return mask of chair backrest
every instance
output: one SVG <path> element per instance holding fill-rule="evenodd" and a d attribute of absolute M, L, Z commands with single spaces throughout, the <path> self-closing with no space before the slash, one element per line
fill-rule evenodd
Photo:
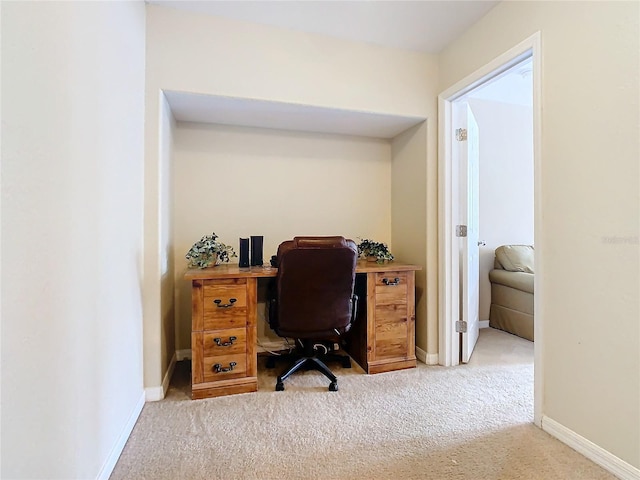
<path fill-rule="evenodd" d="M 284 242 L 279 246 L 277 254 L 278 271 L 276 281 L 276 306 L 275 318 L 270 318 L 271 327 L 281 336 L 305 339 L 331 338 L 336 336 L 336 332 L 343 333 L 348 329 L 352 320 L 352 299 L 354 290 L 356 265 L 358 253 L 355 242 L 338 236 L 333 237 L 296 237 L 292 240 Z"/>

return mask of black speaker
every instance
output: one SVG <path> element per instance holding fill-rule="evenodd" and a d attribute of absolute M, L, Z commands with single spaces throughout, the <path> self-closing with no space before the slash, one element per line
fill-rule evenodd
<path fill-rule="evenodd" d="M 244 268 L 249 267 L 249 238 L 240 238 L 239 241 L 240 245 L 239 246 L 240 255 L 239 256 L 239 267 Z"/>
<path fill-rule="evenodd" d="M 251 266 L 263 266 L 263 236 L 251 236 Z"/>

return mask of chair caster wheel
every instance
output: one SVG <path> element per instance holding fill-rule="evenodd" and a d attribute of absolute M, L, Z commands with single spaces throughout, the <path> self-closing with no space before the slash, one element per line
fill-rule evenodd
<path fill-rule="evenodd" d="M 337 382 L 331 382 L 329 386 L 329 391 L 338 391 L 338 386 Z"/>
<path fill-rule="evenodd" d="M 275 390 L 278 391 L 284 391 L 284 386 L 283 382 L 277 382 L 276 385 Z"/>

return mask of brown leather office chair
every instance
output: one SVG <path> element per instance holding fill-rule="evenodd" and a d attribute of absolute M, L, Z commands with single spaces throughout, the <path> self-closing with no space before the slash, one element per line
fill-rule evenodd
<path fill-rule="evenodd" d="M 348 331 L 356 317 L 357 301 L 354 291 L 356 263 L 358 254 L 356 244 L 352 241 L 339 236 L 329 237 L 296 237 L 292 240 L 284 242 L 279 246 L 276 259 L 278 271 L 269 301 L 269 325 L 280 336 L 296 339 L 295 362 L 277 378 L 276 391 L 284 390 L 284 380 L 301 368 L 313 368 L 324 374 L 331 381 L 329 391 L 338 391 L 337 378 L 322 360 L 329 357 L 327 346 L 340 341 L 340 336 Z M 349 356 L 340 356 L 343 366 L 350 366 Z"/>

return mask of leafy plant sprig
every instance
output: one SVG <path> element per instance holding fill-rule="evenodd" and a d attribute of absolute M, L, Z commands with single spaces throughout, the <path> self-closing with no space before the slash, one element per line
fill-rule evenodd
<path fill-rule="evenodd" d="M 213 265 L 217 265 L 222 262 L 229 262 L 230 258 L 238 257 L 232 247 L 221 242 L 217 241 L 218 237 L 215 233 L 204 236 L 190 248 L 185 257 L 189 262 L 189 267 L 205 268 Z"/>
<path fill-rule="evenodd" d="M 385 261 L 392 261 L 394 257 L 389 250 L 386 244 L 381 242 L 377 242 L 369 239 L 361 239 L 357 246 L 359 256 L 363 258 L 370 257 L 376 257 L 376 263 L 382 263 Z"/>

